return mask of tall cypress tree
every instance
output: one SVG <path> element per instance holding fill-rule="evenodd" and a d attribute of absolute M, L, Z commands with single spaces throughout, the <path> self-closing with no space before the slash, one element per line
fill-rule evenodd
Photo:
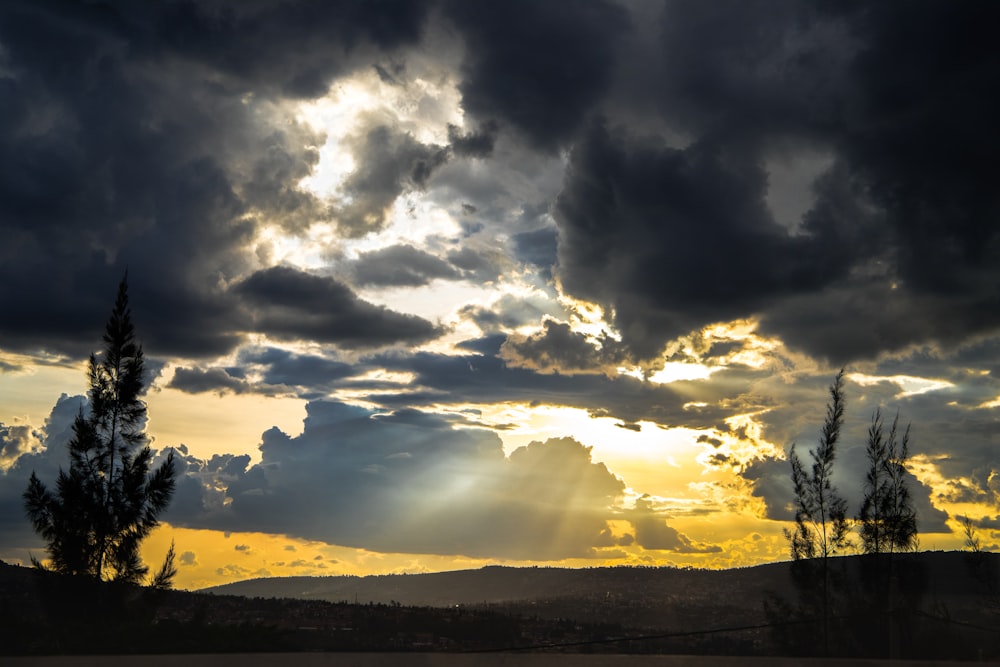
<path fill-rule="evenodd" d="M 881 553 L 910 550 L 916 546 L 917 534 L 916 517 L 906 480 L 906 465 L 909 455 L 908 449 L 910 429 L 909 425 L 900 436 L 898 412 L 887 431 L 880 410 L 876 408 L 868 434 L 866 452 L 869 464 L 865 482 L 865 493 L 859 516 L 859 532 L 864 553 Z"/>
<path fill-rule="evenodd" d="M 52 569 L 62 573 L 87 575 L 99 580 L 141 583 L 149 571 L 140 558 L 139 545 L 158 524 L 158 517 L 168 505 L 175 485 L 172 451 L 160 465 L 151 471 L 153 454 L 145 434 L 146 406 L 141 397 L 145 385 L 143 349 L 136 341 L 128 302 L 127 277 L 120 282 L 117 298 L 103 336 L 104 348 L 100 355 L 92 354 L 88 364 L 88 412 L 80 411 L 73 426 L 73 437 L 69 443 L 70 464 L 68 472 L 60 469 L 54 493 L 33 474 L 23 495 L 26 512 L 36 532 L 45 538 Z M 173 544 L 162 566 L 148 581 L 157 588 L 169 587 L 175 574 Z"/>
<path fill-rule="evenodd" d="M 792 557 L 796 560 L 817 557 L 826 558 L 839 552 L 850 546 L 848 535 L 847 503 L 832 484 L 833 466 L 844 416 L 843 369 L 840 370 L 829 390 L 831 400 L 828 406 L 818 448 L 808 451 L 813 464 L 806 470 L 793 445 L 789 456 L 796 504 L 795 519 L 796 525 L 794 532 L 784 531 L 790 543 Z"/>

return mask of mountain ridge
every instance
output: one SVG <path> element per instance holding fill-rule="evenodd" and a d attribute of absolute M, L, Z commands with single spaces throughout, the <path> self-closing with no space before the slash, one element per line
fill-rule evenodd
<path fill-rule="evenodd" d="M 795 602 L 800 594 L 792 579 L 792 561 L 720 570 L 664 567 L 528 568 L 497 566 L 434 573 L 261 578 L 204 588 L 199 593 L 381 604 L 394 603 L 413 606 L 443 607 L 456 606 L 502 607 L 511 612 L 592 621 L 614 618 L 632 627 L 704 627 L 709 618 L 716 623 L 752 624 L 766 622 L 765 600 Z M 921 552 L 894 554 L 894 562 L 920 590 L 906 591 L 922 598 L 926 604 L 970 620 L 981 619 L 980 598 L 997 598 L 996 583 L 991 592 L 971 567 L 973 554 L 962 552 Z M 854 555 L 831 558 L 831 567 L 855 582 L 863 581 L 862 569 L 874 561 L 868 556 Z M 978 553 L 982 572 L 1000 572 L 1000 554 Z"/>

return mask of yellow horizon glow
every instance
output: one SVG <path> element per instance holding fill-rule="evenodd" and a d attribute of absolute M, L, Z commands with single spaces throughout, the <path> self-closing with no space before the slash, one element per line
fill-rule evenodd
<path fill-rule="evenodd" d="M 728 539 L 720 545 L 722 552 L 703 554 L 641 549 L 637 544 L 596 549 L 594 557 L 547 560 L 484 558 L 455 555 L 376 552 L 360 548 L 346 547 L 277 534 L 237 532 L 183 528 L 162 524 L 142 544 L 142 557 L 151 570 L 159 568 L 172 541 L 175 547 L 178 571 L 174 584 L 177 589 L 193 590 L 254 578 L 304 576 L 362 576 L 392 574 L 411 574 L 476 569 L 487 566 L 588 568 L 592 567 L 645 566 L 694 567 L 709 569 L 752 566 L 787 559 L 787 549 L 778 522 L 775 526 L 764 526 L 741 539 Z"/>

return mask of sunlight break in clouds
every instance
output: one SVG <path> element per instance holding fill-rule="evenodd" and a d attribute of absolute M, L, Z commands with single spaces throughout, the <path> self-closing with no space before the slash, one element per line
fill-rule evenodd
<path fill-rule="evenodd" d="M 853 373 L 848 376 L 850 380 L 862 386 L 869 386 L 881 383 L 891 383 L 897 385 L 900 391 L 895 398 L 903 398 L 954 387 L 954 383 L 944 380 L 938 380 L 901 375 L 889 376 L 875 376 L 858 373 Z"/>

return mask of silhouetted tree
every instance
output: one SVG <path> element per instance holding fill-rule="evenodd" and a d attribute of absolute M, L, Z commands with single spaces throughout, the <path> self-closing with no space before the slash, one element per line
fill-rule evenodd
<path fill-rule="evenodd" d="M 868 432 L 866 452 L 869 465 L 864 484 L 865 493 L 858 518 L 862 550 L 866 553 L 889 553 L 913 550 L 917 544 L 916 512 L 913 506 L 906 479 L 906 467 L 910 429 L 909 424 L 900 437 L 898 412 L 887 432 L 880 409 L 875 410 Z"/>
<path fill-rule="evenodd" d="M 169 503 L 175 485 L 172 453 L 152 472 L 152 453 L 145 434 L 146 406 L 141 397 L 144 387 L 144 360 L 141 346 L 136 342 L 128 301 L 126 276 L 119 285 L 116 302 L 103 336 L 104 349 L 100 356 L 92 354 L 89 361 L 88 412 L 80 411 L 73 426 L 73 436 L 69 443 L 70 464 L 68 472 L 60 469 L 54 493 L 32 473 L 24 498 L 26 512 L 35 530 L 46 540 L 52 570 L 69 574 L 87 575 L 98 580 L 141 583 L 150 569 L 142 563 L 138 546 L 158 523 L 158 517 Z M 162 566 L 148 581 L 157 588 L 169 588 L 176 573 L 172 544 Z"/>
<path fill-rule="evenodd" d="M 832 401 L 827 405 L 826 419 L 823 426 L 818 447 L 809 451 L 812 462 L 810 470 L 806 470 L 796 451 L 796 444 L 791 445 L 790 459 L 795 497 L 795 531 L 784 531 L 790 543 L 792 559 L 797 560 L 817 557 L 826 558 L 844 550 L 851 545 L 848 536 L 847 504 L 832 484 L 833 466 L 844 414 L 843 378 L 844 370 L 840 370 L 829 390 Z"/>
<path fill-rule="evenodd" d="M 843 369 L 840 369 L 829 390 L 831 400 L 827 407 L 825 420 L 817 448 L 809 452 L 813 464 L 806 470 L 793 445 L 789 454 L 795 498 L 795 531 L 783 531 L 789 541 L 793 560 L 798 561 L 819 557 L 821 565 L 822 612 L 824 653 L 829 653 L 830 574 L 828 564 L 829 557 L 850 547 L 846 500 L 841 497 L 832 483 L 833 464 L 844 416 Z M 801 590 L 810 585 L 806 581 L 813 578 L 800 576 L 797 582 Z"/>
<path fill-rule="evenodd" d="M 963 534 L 965 539 L 964 546 L 967 551 L 973 554 L 978 554 L 983 552 L 982 544 L 977 532 L 975 522 L 968 516 L 961 516 L 960 518 L 963 528 Z"/>

